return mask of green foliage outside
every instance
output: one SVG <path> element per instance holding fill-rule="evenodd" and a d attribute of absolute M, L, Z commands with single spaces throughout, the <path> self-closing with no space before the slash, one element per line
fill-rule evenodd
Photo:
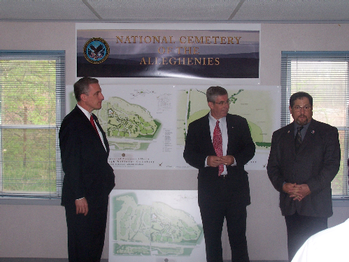
<path fill-rule="evenodd" d="M 0 191 L 5 192 L 25 193 L 40 192 L 56 192 L 56 60 L 0 60 L 0 85 L 1 107 L 1 167 L 2 187 Z"/>

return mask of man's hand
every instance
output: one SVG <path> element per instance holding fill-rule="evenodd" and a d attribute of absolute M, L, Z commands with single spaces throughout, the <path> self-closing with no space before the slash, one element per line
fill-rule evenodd
<path fill-rule="evenodd" d="M 219 156 L 208 156 L 207 160 L 207 164 L 212 167 L 216 167 L 223 164 L 224 165 L 228 165 L 228 166 L 233 164 L 234 162 L 234 157 L 230 155 L 226 155 L 228 156 L 217 157 Z"/>
<path fill-rule="evenodd" d="M 76 210 L 76 214 L 84 214 L 84 216 L 86 216 L 88 212 L 88 205 L 87 201 L 85 197 L 83 197 L 83 198 L 75 200 Z"/>
<path fill-rule="evenodd" d="M 282 188 L 284 192 L 290 195 L 293 194 L 295 189 L 296 185 L 295 183 L 284 183 L 283 186 L 283 188 Z"/>
<path fill-rule="evenodd" d="M 296 185 L 295 190 L 295 195 L 291 196 L 295 200 L 301 201 L 302 199 L 311 193 L 311 192 L 307 184 L 299 184 L 301 185 Z"/>
<path fill-rule="evenodd" d="M 207 161 L 207 165 L 211 167 L 217 167 L 222 164 L 224 164 L 224 160 L 223 162 L 222 157 L 214 156 L 208 156 Z"/>
<path fill-rule="evenodd" d="M 234 158 L 232 155 L 226 155 L 228 156 L 224 156 L 221 158 L 224 163 L 224 165 L 225 165 L 229 166 L 233 164 L 235 159 Z"/>
<path fill-rule="evenodd" d="M 283 191 L 288 194 L 289 194 L 289 196 L 295 200 L 301 201 L 302 199 L 311 193 L 311 192 L 307 184 L 301 184 L 299 185 L 295 183 L 285 183 L 283 186 Z"/>

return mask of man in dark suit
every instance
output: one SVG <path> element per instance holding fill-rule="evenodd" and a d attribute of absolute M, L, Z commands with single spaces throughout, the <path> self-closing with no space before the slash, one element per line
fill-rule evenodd
<path fill-rule="evenodd" d="M 232 261 L 249 261 L 246 237 L 246 206 L 250 204 L 250 195 L 248 178 L 244 166 L 255 154 L 255 145 L 252 139 L 247 121 L 240 116 L 228 114 L 230 101 L 226 90 L 218 86 L 213 86 L 207 89 L 206 96 L 211 113 L 193 122 L 189 126 L 183 156 L 187 163 L 198 169 L 198 200 L 203 224 L 206 247 L 206 257 L 208 262 L 223 262 L 221 237 L 224 218 L 226 218 L 228 233 L 232 254 Z"/>
<path fill-rule="evenodd" d="M 102 94 L 100 86 L 97 79 L 85 77 L 74 83 L 74 91 L 77 101 L 77 105 L 63 120 L 59 134 L 62 164 L 65 175 L 64 177 L 62 193 L 62 205 L 65 206 L 68 232 L 68 253 L 70 262 L 95 262 L 100 261 L 104 243 L 107 215 L 108 195 L 115 185 L 113 169 L 108 163 L 109 146 L 105 134 L 92 111 L 100 109 L 104 98 Z"/>
<path fill-rule="evenodd" d="M 331 182 L 338 172 L 340 163 L 340 149 L 337 129 L 327 124 L 312 119 L 313 99 L 308 93 L 302 92 L 297 92 L 290 97 L 290 102 L 289 109 L 294 121 L 290 124 L 274 132 L 272 139 L 272 143 L 267 167 L 268 175 L 273 185 L 280 193 L 280 206 L 282 214 L 285 218 L 287 228 L 289 261 L 291 261 L 296 252 L 306 240 L 310 236 L 326 228 L 328 219 L 332 214 Z"/>

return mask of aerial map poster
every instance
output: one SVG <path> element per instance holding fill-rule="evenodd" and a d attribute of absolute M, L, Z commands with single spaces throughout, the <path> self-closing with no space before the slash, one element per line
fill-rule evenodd
<path fill-rule="evenodd" d="M 135 77 L 170 78 L 175 77 L 236 78 L 255 79 L 259 78 L 259 46 L 260 32 L 257 26 L 253 29 L 247 27 L 235 30 L 232 25 L 230 30 L 190 30 L 194 25 L 179 26 L 187 30 L 153 29 L 134 29 L 108 28 L 102 24 L 97 28 L 92 28 L 80 26 L 77 30 L 77 76 L 82 77 L 87 75 L 94 77 Z"/>
<path fill-rule="evenodd" d="M 205 249 L 202 224 L 198 205 L 197 190 L 113 190 L 110 195 L 109 238 L 109 262 L 131 262 L 135 261 L 150 262 L 174 262 L 179 261 L 184 262 L 205 261 Z"/>
<path fill-rule="evenodd" d="M 97 116 L 102 127 L 105 131 L 110 145 L 110 151 L 109 162 L 114 169 L 192 169 L 184 160 L 182 154 L 184 149 L 186 132 L 189 124 L 193 121 L 203 116 L 209 112 L 205 94 L 207 87 L 206 85 L 136 85 L 104 84 L 100 81 L 104 98 L 102 108 L 94 112 Z M 230 103 L 230 109 L 229 113 L 241 115 L 247 119 L 256 148 L 255 156 L 245 167 L 249 170 L 261 170 L 265 169 L 270 148 L 272 132 L 278 128 L 280 124 L 279 99 L 280 95 L 278 87 L 272 86 L 235 86 L 225 86 L 228 92 Z"/>

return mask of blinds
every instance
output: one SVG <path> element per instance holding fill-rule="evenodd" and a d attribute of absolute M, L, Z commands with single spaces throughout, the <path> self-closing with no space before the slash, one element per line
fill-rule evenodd
<path fill-rule="evenodd" d="M 327 123 L 338 128 L 341 148 L 341 165 L 338 173 L 332 184 L 333 195 L 338 197 L 343 196 L 348 196 L 348 168 L 347 164 L 348 156 L 348 79 L 349 73 L 348 69 L 349 56 L 349 52 L 282 52 L 281 67 L 282 104 L 281 113 L 281 127 L 293 121 L 289 111 L 289 99 L 292 94 L 299 91 L 304 91 L 309 93 L 313 98 L 313 118 L 319 121 Z"/>
<path fill-rule="evenodd" d="M 60 155 L 57 134 L 60 124 L 65 113 L 65 51 L 0 51 L 0 151 L 0 195 L 5 196 L 48 197 L 59 197 L 62 183 L 62 173 L 60 161 Z"/>

